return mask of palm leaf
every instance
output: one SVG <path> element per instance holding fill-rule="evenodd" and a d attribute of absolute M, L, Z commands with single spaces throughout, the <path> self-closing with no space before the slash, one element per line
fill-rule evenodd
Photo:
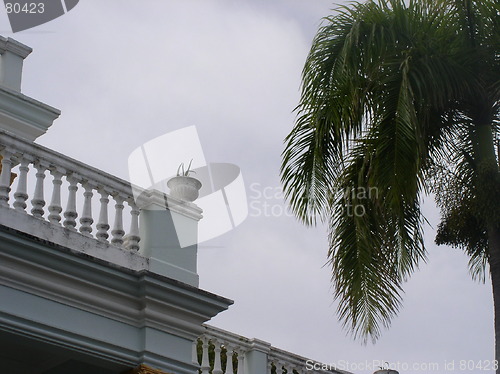
<path fill-rule="evenodd" d="M 456 215 L 473 201 L 478 183 L 475 156 L 474 124 L 480 116 L 498 122 L 500 67 L 498 2 L 487 0 L 412 0 L 407 4 L 402 0 L 379 0 L 339 7 L 334 16 L 325 19 L 315 38 L 303 70 L 301 100 L 296 109 L 297 122 L 285 141 L 281 176 L 286 196 L 296 216 L 306 224 L 315 224 L 319 219 L 329 223 L 329 253 L 335 297 L 339 302 L 338 315 L 355 337 L 376 339 L 397 313 L 402 302 L 402 284 L 426 257 L 422 232 L 423 218 L 419 206 L 422 194 L 431 191 L 435 193 L 443 215 L 442 229 L 459 239 L 460 227 L 451 225 Z M 472 245 L 472 233 L 464 233 L 464 240 L 455 242 L 471 256 L 470 269 L 474 277 L 482 278 L 487 261 L 486 244 L 479 239 Z M 437 181 L 451 175 L 456 175 L 455 182 L 469 187 L 460 203 L 449 203 L 456 191 Z M 478 209 L 473 215 L 477 221 L 476 234 L 484 228 Z M 356 215 L 347 207 L 358 207 L 364 214 Z M 377 191 L 371 195 L 359 195 L 357 191 Z M 497 124 L 493 129 L 499 137 Z"/>

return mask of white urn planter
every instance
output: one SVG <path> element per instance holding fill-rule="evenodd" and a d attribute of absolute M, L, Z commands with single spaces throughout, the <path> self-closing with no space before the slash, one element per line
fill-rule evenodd
<path fill-rule="evenodd" d="M 181 176 L 172 177 L 167 183 L 167 185 L 170 189 L 170 195 L 173 197 L 190 202 L 195 201 L 199 196 L 199 191 L 202 187 L 202 183 L 198 180 L 192 177 L 186 176 Z"/>

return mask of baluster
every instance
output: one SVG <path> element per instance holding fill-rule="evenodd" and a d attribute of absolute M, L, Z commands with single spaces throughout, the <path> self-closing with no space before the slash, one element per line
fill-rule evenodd
<path fill-rule="evenodd" d="M 267 370 L 267 374 L 272 374 L 272 360 L 268 360 L 270 359 L 268 357 Z"/>
<path fill-rule="evenodd" d="M 288 374 L 294 374 L 293 367 L 294 366 L 288 365 L 284 367 L 286 368 L 285 369 L 287 373 Z"/>
<path fill-rule="evenodd" d="M 93 222 L 92 213 L 92 206 L 93 188 L 91 184 L 85 181 L 82 185 L 85 190 L 83 194 L 84 198 L 84 203 L 82 212 L 82 216 L 79 220 L 81 224 L 79 230 L 82 234 L 87 236 L 91 236 L 92 228 L 91 226 Z"/>
<path fill-rule="evenodd" d="M 108 231 L 110 227 L 108 220 L 108 206 L 109 200 L 108 196 L 109 196 L 108 192 L 102 187 L 97 190 L 101 196 L 100 201 L 100 210 L 98 222 L 96 226 L 97 230 L 96 237 L 99 240 L 106 243 L 109 236 Z"/>
<path fill-rule="evenodd" d="M 281 374 L 278 370 L 278 362 L 275 360 L 273 360 L 273 363 L 272 363 L 275 369 L 275 374 Z"/>
<path fill-rule="evenodd" d="M 207 337 L 203 336 L 201 339 L 203 344 L 202 345 L 202 361 L 200 369 L 201 369 L 201 374 L 209 374 L 210 369 L 209 356 L 208 349 L 209 351 L 209 341 Z"/>
<path fill-rule="evenodd" d="M 283 366 L 279 361 L 275 361 L 275 370 L 276 374 L 282 374 L 283 372 Z"/>
<path fill-rule="evenodd" d="M 61 216 L 60 213 L 62 212 L 61 197 L 61 193 L 62 177 L 64 174 L 62 170 L 56 167 L 51 170 L 51 174 L 53 178 L 53 189 L 52 193 L 51 202 L 48 208 L 49 214 L 48 219 L 51 223 L 60 225 Z"/>
<path fill-rule="evenodd" d="M 198 366 L 200 365 L 198 361 L 197 347 L 198 345 L 198 339 L 192 343 L 192 363 Z"/>
<path fill-rule="evenodd" d="M 233 366 L 233 350 L 232 346 L 228 345 L 226 345 L 226 355 L 227 359 L 225 371 L 224 373 L 227 374 L 233 374 L 234 371 Z"/>
<path fill-rule="evenodd" d="M 15 200 L 13 204 L 14 208 L 19 211 L 26 213 L 26 206 L 27 208 L 26 200 L 28 199 L 27 188 L 27 176 L 29 169 L 28 164 L 29 166 L 30 160 L 22 156 L 19 169 L 20 173 L 17 189 L 14 195 Z"/>
<path fill-rule="evenodd" d="M 212 371 L 212 374 L 223 374 L 221 363 L 221 345 L 219 341 L 214 339 L 213 341 L 214 347 L 215 358 L 214 359 L 214 367 Z"/>
<path fill-rule="evenodd" d="M 126 249 L 130 250 L 135 251 L 139 250 L 139 246 L 138 244 L 140 240 L 139 231 L 139 216 L 140 212 L 133 200 L 129 200 L 128 203 L 131 208 L 131 221 L 129 233 L 126 237 Z"/>
<path fill-rule="evenodd" d="M 4 206 L 8 206 L 9 194 L 11 190 L 10 186 L 11 182 L 11 171 L 13 164 L 12 158 L 13 153 L 4 148 L 1 153 L 2 158 L 1 163 L 2 167 L 0 177 L 0 205 Z"/>
<path fill-rule="evenodd" d="M 63 223 L 64 227 L 71 230 L 75 230 L 76 224 L 76 219 L 78 216 L 76 209 L 76 193 L 78 189 L 77 182 L 78 184 L 78 177 L 73 174 L 66 177 L 69 184 L 68 188 L 69 192 L 67 204 L 64 214 L 65 219 Z"/>
<path fill-rule="evenodd" d="M 240 349 L 237 353 L 238 353 L 238 359 L 237 374 L 244 374 L 244 357 L 245 353 L 244 351 Z"/>
<path fill-rule="evenodd" d="M 46 167 L 39 161 L 35 163 L 35 167 L 37 171 L 36 174 L 36 182 L 33 197 L 31 201 L 32 207 L 31 212 L 34 217 L 41 218 L 43 217 L 44 211 L 43 207 L 44 207 L 46 203 L 44 199 L 44 185 L 45 173 Z"/>
<path fill-rule="evenodd" d="M 114 196 L 115 204 L 115 219 L 112 232 L 111 230 L 112 238 L 111 243 L 115 245 L 121 246 L 123 243 L 123 237 L 125 233 L 123 229 L 123 211 L 124 207 L 123 203 L 125 199 L 118 195 Z"/>

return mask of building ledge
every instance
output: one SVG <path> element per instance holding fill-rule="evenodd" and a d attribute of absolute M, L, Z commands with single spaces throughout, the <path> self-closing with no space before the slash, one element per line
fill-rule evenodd
<path fill-rule="evenodd" d="M 39 249 L 39 254 L 28 252 L 15 252 L 16 256 L 20 258 L 28 257 L 42 263 L 50 262 L 50 265 L 55 265 L 54 258 L 64 259 L 64 264 L 61 263 L 60 269 L 54 267 L 54 271 L 65 271 L 69 263 L 77 264 L 80 273 L 90 266 L 95 270 L 96 265 L 109 274 L 121 274 L 121 277 L 129 277 L 130 287 L 140 280 L 149 282 L 161 291 L 162 283 L 164 288 L 178 288 L 176 292 L 191 293 L 197 294 L 207 300 L 211 299 L 220 306 L 226 305 L 225 309 L 234 302 L 231 300 L 160 274 L 149 271 L 148 266 L 149 260 L 133 252 L 128 252 L 108 244 L 100 242 L 94 239 L 85 237 L 78 233 L 61 228 L 62 231 L 70 231 L 63 234 L 71 238 L 72 234 L 82 237 L 87 242 L 84 247 L 76 249 L 77 245 L 70 247 L 43 238 L 39 232 L 27 233 L 5 225 L 1 222 L 6 215 L 0 214 L 0 237 L 5 237 L 5 242 L 9 236 L 11 242 L 31 243 L 30 247 L 35 246 Z M 106 259 L 106 251 L 112 252 L 116 250 L 114 254 L 108 255 L 114 257 L 110 260 Z M 10 251 L 1 247 L 0 256 Z M 30 217 L 26 217 L 35 220 L 42 224 L 46 224 L 46 222 Z M 117 261 L 114 255 L 122 256 L 121 260 Z M 40 256 L 48 256 L 44 261 Z M 97 283 L 104 281 L 101 279 L 96 279 Z M 96 256 L 99 252 L 104 255 Z M 81 266 L 84 262 L 86 266 Z"/>

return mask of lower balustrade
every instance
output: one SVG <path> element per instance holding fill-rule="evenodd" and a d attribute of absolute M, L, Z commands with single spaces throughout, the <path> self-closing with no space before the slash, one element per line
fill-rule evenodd
<path fill-rule="evenodd" d="M 205 324 L 206 331 L 193 345 L 193 363 L 200 365 L 199 374 L 304 374 L 309 373 L 314 374 L 325 373 L 325 371 L 313 370 L 307 366 L 308 359 L 274 347 L 267 343 L 256 339 L 250 339 Z M 331 370 L 326 373 L 347 374 L 349 373 Z"/>

